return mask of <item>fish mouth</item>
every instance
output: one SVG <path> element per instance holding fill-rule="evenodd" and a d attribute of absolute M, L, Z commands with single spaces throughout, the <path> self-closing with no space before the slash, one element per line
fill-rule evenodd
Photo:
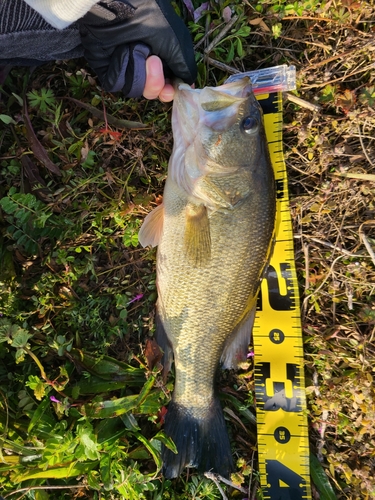
<path fill-rule="evenodd" d="M 228 83 L 215 87 L 204 87 L 203 89 L 199 89 L 193 88 L 184 82 L 180 79 L 176 79 L 173 84 L 175 91 L 185 91 L 197 93 L 201 93 L 207 89 L 220 93 L 225 93 L 225 94 L 237 97 L 247 97 L 252 90 L 252 87 L 250 77 L 246 76 L 229 83 Z"/>
<path fill-rule="evenodd" d="M 176 108 L 176 120 L 185 123 L 189 122 L 189 127 L 190 133 L 186 134 L 186 143 L 192 143 L 200 123 L 215 131 L 223 131 L 233 125 L 237 119 L 243 104 L 249 97 L 253 95 L 252 90 L 251 82 L 249 77 L 244 77 L 233 82 L 227 83 L 217 87 L 206 87 L 202 89 L 193 89 L 188 85 L 180 81 L 175 84 L 176 92 L 174 108 Z"/>

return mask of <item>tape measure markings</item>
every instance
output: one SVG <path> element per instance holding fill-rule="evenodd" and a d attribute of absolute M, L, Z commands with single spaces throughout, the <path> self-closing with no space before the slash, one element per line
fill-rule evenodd
<path fill-rule="evenodd" d="M 299 305 L 298 285 L 294 266 L 294 251 L 287 184 L 287 177 L 282 148 L 282 106 L 280 94 L 268 94 L 261 96 L 257 96 L 264 111 L 264 120 L 268 144 L 276 179 L 277 219 L 276 224 L 276 241 L 274 251 L 268 269 L 262 282 L 257 304 L 257 314 L 253 330 L 255 361 L 255 395 L 257 407 L 258 449 L 260 478 L 264 499 L 311 500 L 309 465 L 309 448 L 304 381 L 303 349 Z"/>

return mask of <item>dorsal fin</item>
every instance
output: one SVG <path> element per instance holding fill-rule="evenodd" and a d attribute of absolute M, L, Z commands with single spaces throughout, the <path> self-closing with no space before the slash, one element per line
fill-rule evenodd
<path fill-rule="evenodd" d="M 163 229 L 164 219 L 164 206 L 165 205 L 161 204 L 149 213 L 146 217 L 139 231 L 138 238 L 139 242 L 143 247 L 150 246 L 154 247 L 159 244 Z"/>

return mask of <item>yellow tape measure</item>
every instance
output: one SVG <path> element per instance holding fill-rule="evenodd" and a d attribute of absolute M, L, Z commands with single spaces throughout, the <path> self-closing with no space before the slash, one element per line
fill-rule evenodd
<path fill-rule="evenodd" d="M 259 465 L 260 478 L 264 499 L 281 500 L 311 499 L 309 459 L 309 446 L 305 394 L 302 331 L 301 326 L 298 287 L 294 262 L 293 236 L 289 206 L 286 169 L 282 149 L 282 107 L 281 92 L 256 96 L 263 108 L 266 133 L 276 181 L 277 199 L 276 242 L 268 270 L 262 282 L 253 334 L 255 358 L 255 390 L 256 398 Z"/>

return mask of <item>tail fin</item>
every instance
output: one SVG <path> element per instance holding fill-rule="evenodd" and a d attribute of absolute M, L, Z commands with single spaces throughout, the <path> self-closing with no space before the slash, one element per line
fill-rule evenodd
<path fill-rule="evenodd" d="M 182 406 L 175 402 L 169 404 L 165 422 L 165 432 L 174 442 L 178 451 L 177 455 L 163 445 L 162 453 L 163 463 L 163 473 L 166 478 L 174 478 L 179 476 L 185 466 L 197 467 L 200 472 L 212 471 L 228 478 L 233 469 L 233 464 L 229 439 L 221 406 L 216 398 L 211 405 L 206 419 L 198 419 L 192 416 L 191 410 Z"/>

